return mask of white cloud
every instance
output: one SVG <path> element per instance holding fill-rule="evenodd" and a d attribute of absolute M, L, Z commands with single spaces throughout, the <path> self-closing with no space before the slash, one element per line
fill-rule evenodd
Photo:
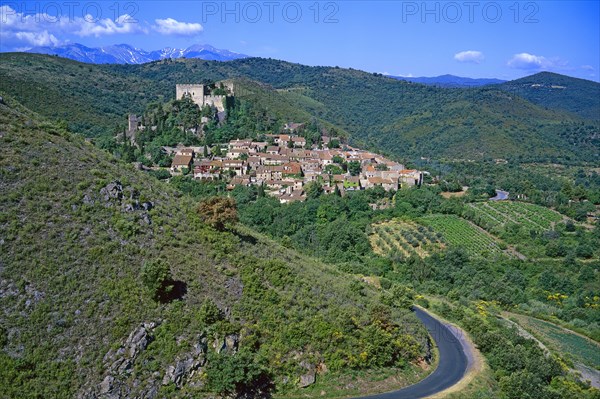
<path fill-rule="evenodd" d="M 583 65 L 582 64 L 581 69 L 588 71 L 595 71 L 595 68 L 593 66 L 589 65 Z"/>
<path fill-rule="evenodd" d="M 387 72 L 382 72 L 381 74 L 385 76 L 393 76 L 398 77 L 411 78 L 415 76 L 411 73 L 406 74 L 398 73 L 392 73 L 385 71 Z"/>
<path fill-rule="evenodd" d="M 181 22 L 176 20 L 172 18 L 168 18 L 164 19 L 155 19 L 156 25 L 152 28 L 161 34 L 170 35 L 189 36 L 193 36 L 198 34 L 203 31 L 202 25 L 198 23 L 193 23 Z"/>
<path fill-rule="evenodd" d="M 462 51 L 454 55 L 454 59 L 460 62 L 467 62 L 474 63 L 478 64 L 482 62 L 485 58 L 482 52 L 473 50 L 469 50 L 465 51 Z"/>
<path fill-rule="evenodd" d="M 77 35 L 82 37 L 89 36 L 93 36 L 97 37 L 107 35 L 133 33 L 142 32 L 147 33 L 147 30 L 141 27 L 135 19 L 128 15 L 125 14 L 114 20 L 108 18 L 96 20 L 90 15 L 87 15 L 83 18 L 75 18 L 74 22 L 78 25 L 78 29 L 72 32 Z"/>
<path fill-rule="evenodd" d="M 528 70 L 544 69 L 548 69 L 552 67 L 554 63 L 543 56 L 540 56 L 527 53 L 520 53 L 514 55 L 507 63 L 508 66 L 512 68 Z"/>
<path fill-rule="evenodd" d="M 25 46 L 57 46 L 62 42 L 58 37 L 71 34 L 82 37 L 93 36 L 98 37 L 106 35 L 136 33 L 146 33 L 149 31 L 130 16 L 126 14 L 119 17 L 115 20 L 109 18 L 97 19 L 90 15 L 82 17 L 69 17 L 69 15 L 61 15 L 55 16 L 43 13 L 31 14 L 27 15 L 15 10 L 8 5 L 0 6 L 0 21 L 2 28 L 0 35 L 3 41 L 3 45 L 18 48 Z"/>
<path fill-rule="evenodd" d="M 13 37 L 18 40 L 32 46 L 56 46 L 60 44 L 60 42 L 55 36 L 51 34 L 47 31 L 41 32 L 15 32 Z"/>

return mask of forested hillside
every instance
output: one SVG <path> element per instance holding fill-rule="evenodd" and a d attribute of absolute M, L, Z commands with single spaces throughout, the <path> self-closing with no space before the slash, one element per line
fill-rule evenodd
<path fill-rule="evenodd" d="M 376 369 L 380 376 L 401 376 L 406 383 L 421 377 L 429 371 L 415 364 L 430 355 L 427 333 L 408 309 L 401 285 L 382 292 L 356 278 L 283 247 L 241 225 L 235 225 L 235 202 L 205 202 L 203 206 L 150 176 L 137 171 L 53 123 L 45 121 L 4 95 L 0 108 L 0 193 L 0 379 L 0 398 L 99 397 L 188 397 L 192 396 L 289 394 L 319 378 L 339 395 L 369 391 L 369 383 L 350 392 L 336 382 L 349 373 L 367 376 Z M 222 205 L 230 218 L 215 221 L 198 212 Z"/>
<path fill-rule="evenodd" d="M 551 109 L 561 110 L 565 110 L 589 119 L 600 120 L 600 83 L 570 77 L 550 72 L 542 72 L 526 77 L 504 83 L 498 86 L 503 90 L 522 97 L 537 105 Z"/>
<path fill-rule="evenodd" d="M 290 118 L 308 119 L 314 117 L 348 132 L 352 142 L 371 148 L 383 149 L 398 156 L 461 159 L 501 158 L 543 161 L 563 161 L 567 159 L 598 160 L 598 123 L 564 110 L 547 110 L 499 88 L 448 89 L 424 86 L 350 69 L 331 67 L 311 67 L 268 59 L 251 58 L 224 63 L 195 60 L 162 61 L 139 65 L 88 65 L 49 56 L 13 53 L 0 55 L 1 90 L 20 97 L 26 106 L 42 110 L 48 116 L 67 119 L 74 130 L 89 135 L 113 134 L 117 125 L 124 126 L 126 113 L 142 111 L 150 101 L 163 101 L 174 97 L 176 83 L 211 82 L 233 77 L 243 77 L 267 84 L 276 90 L 265 88 L 262 98 L 269 111 Z M 571 103 L 585 103 L 597 84 L 581 80 L 579 85 L 586 88 L 572 91 Z M 70 106 L 70 101 L 76 101 L 77 107 Z M 587 112 L 580 115 L 591 118 Z"/>

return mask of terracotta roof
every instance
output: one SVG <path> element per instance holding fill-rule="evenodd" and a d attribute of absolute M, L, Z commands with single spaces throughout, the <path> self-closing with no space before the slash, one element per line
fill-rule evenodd
<path fill-rule="evenodd" d="M 172 166 L 189 166 L 192 160 L 192 155 L 188 155 L 176 154 L 172 162 Z"/>
<path fill-rule="evenodd" d="M 368 181 L 373 184 L 394 184 L 394 181 L 390 179 L 386 179 L 379 177 L 371 177 L 367 179 L 369 180 Z"/>

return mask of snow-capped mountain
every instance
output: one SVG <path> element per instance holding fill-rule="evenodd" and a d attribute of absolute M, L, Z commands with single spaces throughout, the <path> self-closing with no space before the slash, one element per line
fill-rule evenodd
<path fill-rule="evenodd" d="M 224 49 L 218 49 L 209 45 L 193 45 L 185 49 L 171 48 L 169 47 L 149 52 L 126 44 L 113 45 L 96 48 L 92 48 L 76 43 L 53 47 L 36 47 L 26 51 L 30 53 L 38 53 L 56 55 L 82 62 L 100 64 L 106 63 L 115 64 L 140 64 L 168 58 L 197 58 L 206 60 L 227 61 L 242 58 L 248 58 L 249 56 L 232 52 Z"/>

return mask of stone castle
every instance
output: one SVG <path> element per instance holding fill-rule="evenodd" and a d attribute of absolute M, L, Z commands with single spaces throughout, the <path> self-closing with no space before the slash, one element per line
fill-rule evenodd
<path fill-rule="evenodd" d="M 228 96 L 234 96 L 234 86 L 233 81 L 221 81 L 223 82 L 218 82 L 214 85 L 192 84 L 176 84 L 176 99 L 180 100 L 186 95 L 190 96 L 193 102 L 197 104 L 201 108 L 206 105 L 215 106 L 219 112 L 223 112 L 225 109 L 225 102 Z M 214 91 L 221 88 L 225 90 L 227 94 L 213 94 Z"/>

